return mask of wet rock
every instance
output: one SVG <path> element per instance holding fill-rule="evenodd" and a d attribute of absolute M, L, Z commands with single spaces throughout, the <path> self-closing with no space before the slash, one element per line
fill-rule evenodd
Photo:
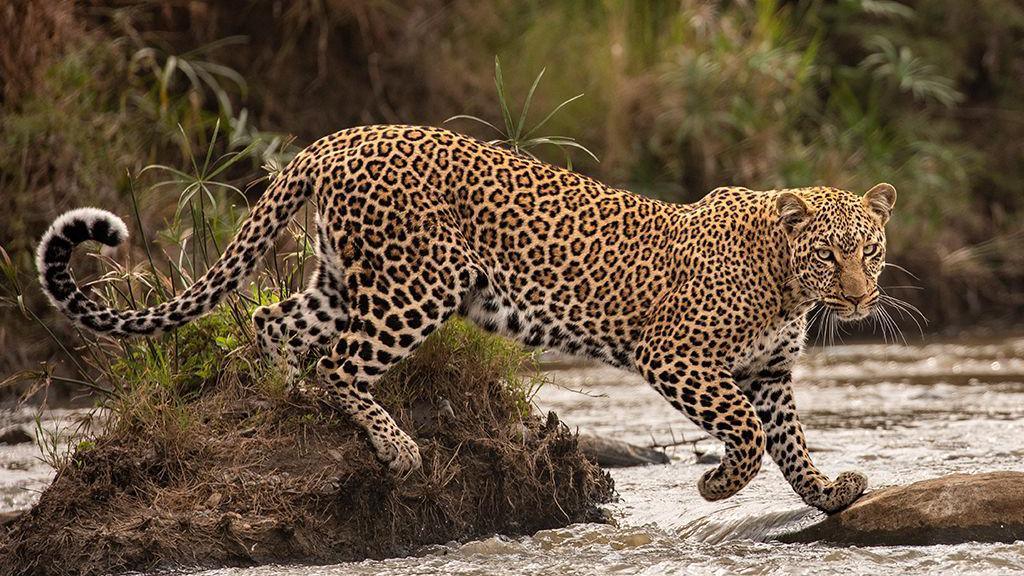
<path fill-rule="evenodd" d="M 991 472 L 978 474 L 956 474 L 870 492 L 846 509 L 810 527 L 779 537 L 783 542 L 803 542 L 824 541 L 836 543 L 862 545 L 926 545 L 959 543 L 969 541 L 992 542 L 1013 542 L 1024 538 L 1024 472 Z"/>
<path fill-rule="evenodd" d="M 590 434 L 579 434 L 579 446 L 584 455 L 602 467 L 626 467 L 668 463 L 671 459 L 663 452 L 656 449 L 638 446 L 621 441 Z"/>
<path fill-rule="evenodd" d="M 704 452 L 695 450 L 694 454 L 696 464 L 719 464 L 721 461 L 721 455 L 712 451 Z"/>
<path fill-rule="evenodd" d="M 34 436 L 31 434 L 21 426 L 12 426 L 0 431 L 0 444 L 11 445 L 34 442 Z"/>

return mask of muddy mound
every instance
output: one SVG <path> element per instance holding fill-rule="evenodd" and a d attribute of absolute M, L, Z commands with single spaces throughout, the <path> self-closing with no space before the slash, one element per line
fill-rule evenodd
<path fill-rule="evenodd" d="M 406 554 L 419 545 L 472 538 L 494 533 L 516 535 L 598 518 L 597 504 L 612 498 L 612 480 L 580 453 L 575 436 L 553 415 L 539 418 L 494 370 L 480 370 L 480 352 L 450 341 L 429 347 L 382 384 L 378 397 L 405 430 L 415 432 L 424 467 L 406 478 L 394 478 L 375 458 L 363 434 L 324 406 L 292 400 L 244 377 L 221 374 L 211 389 L 192 389 L 184 402 L 156 401 L 152 390 L 132 401 L 152 403 L 113 416 L 104 434 L 81 443 L 34 508 L 17 520 L 3 538 L 0 574 L 86 574 L 148 569 L 159 566 L 219 566 L 279 562 L 327 563 Z"/>
<path fill-rule="evenodd" d="M 848 508 L 808 528 L 780 537 L 785 542 L 803 542 L 822 541 L 861 545 L 918 545 L 951 544 L 970 541 L 993 542 L 1013 542 L 1024 538 L 1024 472 L 991 472 L 978 474 L 956 474 L 875 491 L 863 497 Z"/>

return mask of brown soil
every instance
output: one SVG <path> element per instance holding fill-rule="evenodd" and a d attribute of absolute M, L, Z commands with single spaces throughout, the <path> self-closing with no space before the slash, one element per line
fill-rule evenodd
<path fill-rule="evenodd" d="M 282 562 L 329 563 L 407 554 L 420 545 L 467 539 L 495 533 L 515 535 L 601 518 L 596 505 L 613 497 L 612 479 L 581 454 L 575 437 L 554 415 L 518 417 L 513 395 L 489 374 L 483 383 L 463 371 L 457 384 L 408 388 L 419 379 L 411 372 L 394 379 L 379 395 L 405 430 L 416 430 L 424 467 L 405 479 L 394 478 L 375 458 L 365 437 L 349 423 L 323 407 L 277 398 L 239 380 L 201 394 L 184 408 L 161 404 L 150 416 L 134 422 L 124 416 L 90 447 L 81 447 L 31 510 L 12 523 L 0 542 L 0 574 L 91 574 L 174 566 L 219 566 Z M 411 400 L 397 404 L 386 399 L 403 395 Z"/>

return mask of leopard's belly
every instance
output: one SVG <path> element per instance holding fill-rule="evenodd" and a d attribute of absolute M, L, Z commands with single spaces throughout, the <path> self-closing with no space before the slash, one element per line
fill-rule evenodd
<path fill-rule="evenodd" d="M 577 320 L 573 308 L 582 308 L 584 304 L 551 302 L 543 306 L 528 303 L 523 297 L 499 286 L 489 287 L 469 292 L 458 312 L 486 330 L 509 337 L 527 346 L 558 350 L 564 353 L 605 362 L 624 369 L 633 369 L 632 343 L 636 335 L 629 318 L 602 317 L 599 312 Z"/>

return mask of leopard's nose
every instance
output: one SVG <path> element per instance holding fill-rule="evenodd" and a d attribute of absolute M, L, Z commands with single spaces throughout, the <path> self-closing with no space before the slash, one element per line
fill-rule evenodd
<path fill-rule="evenodd" d="M 852 304 L 855 308 L 858 307 L 868 299 L 869 293 L 865 292 L 858 295 L 843 294 L 843 298 Z"/>

